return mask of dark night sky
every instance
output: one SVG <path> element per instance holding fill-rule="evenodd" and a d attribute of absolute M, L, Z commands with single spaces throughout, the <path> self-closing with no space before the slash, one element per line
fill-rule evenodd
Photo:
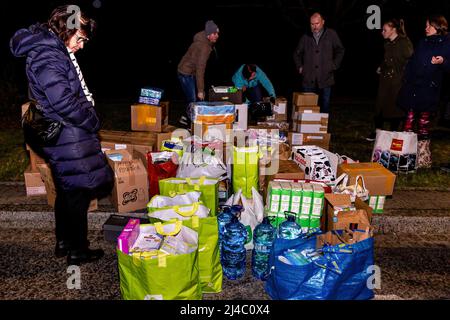
<path fill-rule="evenodd" d="M 305 12 L 292 6 L 297 6 L 301 1 L 290 0 L 240 1 L 177 2 L 169 0 L 163 1 L 143 1 L 133 0 L 123 1 L 101 0 L 101 8 L 95 8 L 92 1 L 75 1 L 71 1 L 88 12 L 99 24 L 97 36 L 85 48 L 79 56 L 80 65 L 90 88 L 99 99 L 132 99 L 137 97 L 140 87 L 148 85 L 165 88 L 170 99 L 178 98 L 180 94 L 176 77 L 177 64 L 192 40 L 194 34 L 203 29 L 206 20 L 214 19 L 221 29 L 221 37 L 217 46 L 218 58 L 210 60 L 207 76 L 210 84 L 228 84 L 231 80 L 231 76 L 242 63 L 249 62 L 257 63 L 270 77 L 280 95 L 287 95 L 296 88 L 299 80 L 295 73 L 292 54 L 302 33 L 308 26 Z M 427 13 L 439 12 L 449 16 L 449 1 L 408 1 L 404 0 L 372 1 L 355 1 L 355 6 L 335 12 L 336 0 L 324 1 L 302 1 L 309 4 L 311 9 L 318 9 L 325 13 L 329 26 L 337 29 L 347 49 L 345 60 L 338 74 L 337 95 L 373 97 L 376 91 L 376 68 L 382 57 L 382 42 L 379 30 L 369 31 L 365 26 L 367 17 L 366 9 L 369 4 L 385 3 L 383 10 L 383 19 L 393 16 L 405 17 L 410 35 L 414 43 L 423 35 L 424 18 Z M 57 5 L 67 3 L 63 1 L 32 1 L 17 0 L 2 2 L 1 15 L 0 55 L 1 79 L 17 83 L 21 93 L 25 93 L 26 85 L 24 70 L 24 60 L 12 58 L 8 46 L 9 39 L 16 30 L 47 19 L 52 9 Z M 342 1 L 347 6 L 354 1 Z"/>

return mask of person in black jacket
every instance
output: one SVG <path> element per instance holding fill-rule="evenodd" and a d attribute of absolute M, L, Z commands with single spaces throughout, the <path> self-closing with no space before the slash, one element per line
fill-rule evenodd
<path fill-rule="evenodd" d="M 114 174 L 102 152 L 98 134 L 100 122 L 94 107 L 94 100 L 86 84 L 74 54 L 83 48 L 95 27 L 95 22 L 81 13 L 74 19 L 79 19 L 79 28 L 76 23 L 69 24 L 72 12 L 67 6 L 61 6 L 53 11 L 48 23 L 32 25 L 29 29 L 18 30 L 10 42 L 11 50 L 16 57 L 26 57 L 26 72 L 32 97 L 41 108 L 45 117 L 63 123 L 63 127 L 55 145 L 43 147 L 43 151 L 52 171 L 57 193 L 55 204 L 56 242 L 55 255 L 61 258 L 67 256 L 68 265 L 78 265 L 100 259 L 103 255 L 103 250 L 89 250 L 87 211 L 92 199 L 103 197 L 110 193 L 114 180 Z"/>
<path fill-rule="evenodd" d="M 419 43 L 412 57 L 406 67 L 403 84 L 398 97 L 397 104 L 408 113 L 404 130 L 408 132 L 417 131 L 418 133 L 419 142 L 430 140 L 430 130 L 432 114 L 438 110 L 441 89 L 445 72 L 450 72 L 450 39 L 448 35 L 448 23 L 444 16 L 432 16 L 427 19 L 426 26 L 426 38 Z M 421 153 L 431 154 L 428 149 Z M 418 129 L 416 130 L 416 121 L 418 120 Z M 431 158 L 428 165 L 431 166 Z"/>
<path fill-rule="evenodd" d="M 321 111 L 328 114 L 330 110 L 331 87 L 335 84 L 334 74 L 339 68 L 345 55 L 345 49 L 336 31 L 325 27 L 325 21 L 320 13 L 316 13 L 311 16 L 310 22 L 311 24 L 311 32 L 302 36 L 294 55 L 294 60 L 299 74 L 303 76 L 303 92 L 314 92 L 320 94 L 320 99 Z"/>

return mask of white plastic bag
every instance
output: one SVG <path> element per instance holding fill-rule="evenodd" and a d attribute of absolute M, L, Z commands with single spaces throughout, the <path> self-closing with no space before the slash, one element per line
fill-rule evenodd
<path fill-rule="evenodd" d="M 159 195 L 152 198 L 147 206 L 147 208 L 151 210 L 160 208 L 176 206 L 189 205 L 196 203 L 200 201 L 201 193 L 193 191 L 194 192 L 189 192 L 185 194 L 175 195 L 177 196 L 171 197 L 161 196 Z"/>
<path fill-rule="evenodd" d="M 414 172 L 417 168 L 418 139 L 417 134 L 406 132 L 394 132 L 378 130 L 371 162 L 378 162 L 386 168 L 393 172 Z"/>
<path fill-rule="evenodd" d="M 175 206 L 161 209 L 149 213 L 149 217 L 159 219 L 165 221 L 170 221 L 174 219 L 181 220 L 181 221 L 188 220 L 195 216 L 202 219 L 208 217 L 210 213 L 209 209 L 201 203 L 194 203 L 194 204 L 182 206 Z"/>
<path fill-rule="evenodd" d="M 248 199 L 242 195 L 242 190 L 240 190 L 227 201 L 226 205 L 230 206 L 242 204 L 244 210 L 241 214 L 240 218 L 240 222 L 247 228 L 248 233 L 248 237 L 247 242 L 245 246 L 247 250 L 251 250 L 254 248 L 253 239 L 253 232 L 256 227 L 261 224 L 264 218 L 264 207 L 263 198 L 255 188 L 252 188 L 253 199 Z"/>
<path fill-rule="evenodd" d="M 200 150 L 195 151 L 197 152 L 185 152 L 180 162 L 179 167 L 177 173 L 177 178 L 195 178 L 204 176 L 211 178 L 220 178 L 227 175 L 227 169 L 222 160 L 218 156 L 210 154 L 205 153 Z"/>

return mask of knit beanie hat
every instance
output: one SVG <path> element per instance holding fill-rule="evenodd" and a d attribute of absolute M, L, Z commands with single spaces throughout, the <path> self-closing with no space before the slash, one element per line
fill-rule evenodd
<path fill-rule="evenodd" d="M 210 20 L 206 22 L 205 29 L 206 35 L 208 36 L 214 33 L 218 33 L 219 32 L 219 28 L 218 27 L 214 22 L 215 21 Z"/>

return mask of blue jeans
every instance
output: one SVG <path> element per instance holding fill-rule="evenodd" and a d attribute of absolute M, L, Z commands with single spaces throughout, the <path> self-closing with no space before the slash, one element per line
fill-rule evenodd
<path fill-rule="evenodd" d="M 195 102 L 196 102 L 196 77 L 191 75 L 184 75 L 180 73 L 178 73 L 178 78 L 180 82 L 183 91 L 185 95 L 187 104 L 188 104 L 186 108 L 186 114 L 190 119 L 189 114 L 189 107 L 190 103 Z"/>
<path fill-rule="evenodd" d="M 330 104 L 332 87 L 328 87 L 321 89 L 317 87 L 304 87 L 302 92 L 311 93 L 315 93 L 319 95 L 319 102 L 321 109 L 321 113 L 329 113 L 330 111 Z"/>

